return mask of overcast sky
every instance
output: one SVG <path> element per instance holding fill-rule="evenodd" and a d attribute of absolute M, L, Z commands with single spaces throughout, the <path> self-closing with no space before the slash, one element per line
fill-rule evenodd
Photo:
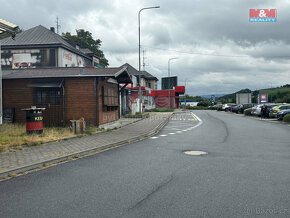
<path fill-rule="evenodd" d="M 160 9 L 141 11 L 141 45 L 145 52 L 146 71 L 159 78 L 167 76 L 169 58 L 179 57 L 171 62 L 171 75 L 177 75 L 179 85 L 186 85 L 187 93 L 191 95 L 216 94 L 231 93 L 244 88 L 257 89 L 282 85 L 290 82 L 290 1 L 286 0 L 200 0 L 106 0 L 51 0 L 47 1 L 37 0 L 0 0 L 0 17 L 16 24 L 25 30 L 41 24 L 46 27 L 56 26 L 56 17 L 58 16 L 61 27 L 60 32 L 68 32 L 75 33 L 75 29 L 84 29 L 92 32 L 94 37 L 102 40 L 102 49 L 111 66 L 119 66 L 127 62 L 138 70 L 138 12 L 142 7 L 160 6 Z M 249 23 L 249 9 L 277 9 L 277 23 Z"/>

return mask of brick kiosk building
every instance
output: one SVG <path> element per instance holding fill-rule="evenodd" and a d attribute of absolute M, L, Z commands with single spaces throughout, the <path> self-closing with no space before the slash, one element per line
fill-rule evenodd
<path fill-rule="evenodd" d="M 3 79 L 3 107 L 13 109 L 15 122 L 25 123 L 25 112 L 20 109 L 31 107 L 33 105 L 39 107 L 45 107 L 44 116 L 44 126 L 62 126 L 70 124 L 70 120 L 84 118 L 87 124 L 97 126 L 118 120 L 120 118 L 119 107 L 119 83 L 127 84 L 132 82 L 126 68 L 121 67 L 119 68 L 55 68 L 33 69 L 21 69 L 8 71 L 4 72 Z"/>

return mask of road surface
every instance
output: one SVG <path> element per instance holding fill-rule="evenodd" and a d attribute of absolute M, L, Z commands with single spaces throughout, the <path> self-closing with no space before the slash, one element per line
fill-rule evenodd
<path fill-rule="evenodd" d="M 215 111 L 194 111 L 195 117 L 191 113 L 174 115 L 172 119 L 160 133 L 154 137 L 135 143 L 32 173 L 0 182 L 0 217 L 153 217 L 290 217 L 290 127 L 288 126 Z M 208 154 L 200 156 L 192 156 L 182 153 L 190 150 L 207 152 Z"/>

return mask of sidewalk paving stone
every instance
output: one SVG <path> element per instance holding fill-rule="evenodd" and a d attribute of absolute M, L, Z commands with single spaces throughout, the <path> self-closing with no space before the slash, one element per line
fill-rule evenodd
<path fill-rule="evenodd" d="M 142 137 L 148 136 L 153 134 L 168 121 L 172 113 L 161 113 L 154 116 L 129 124 L 131 122 L 122 122 L 126 125 L 116 130 L 103 132 L 87 136 L 73 138 L 56 142 L 47 143 L 43 145 L 32 147 L 27 147 L 22 150 L 0 154 L 0 178 L 7 176 L 12 173 L 17 173 L 36 168 L 42 164 L 47 163 L 61 162 L 60 158 L 64 160 L 73 155 L 83 155 L 95 150 L 101 150 L 111 145 L 120 143 L 125 144 L 125 141 L 135 141 Z"/>

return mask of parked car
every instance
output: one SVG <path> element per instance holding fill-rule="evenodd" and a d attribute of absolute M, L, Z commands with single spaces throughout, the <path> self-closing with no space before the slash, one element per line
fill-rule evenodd
<path fill-rule="evenodd" d="M 281 110 L 285 110 L 290 109 L 290 104 L 281 104 L 283 105 L 279 105 L 271 109 L 269 114 L 270 116 L 271 117 L 275 117 L 276 119 L 277 115 L 277 111 L 278 112 Z"/>
<path fill-rule="evenodd" d="M 230 105 L 228 109 L 228 111 L 232 111 L 232 108 L 238 105 L 236 104 L 232 104 L 234 105 Z"/>
<path fill-rule="evenodd" d="M 290 109 L 286 109 L 288 110 L 281 110 L 278 112 L 277 113 L 277 120 L 283 120 L 284 116 L 288 114 L 290 114 Z"/>
<path fill-rule="evenodd" d="M 272 109 L 277 106 L 279 105 L 277 104 L 271 104 L 267 106 L 266 115 L 267 118 L 270 118 L 270 113 L 271 109 Z"/>
<path fill-rule="evenodd" d="M 217 104 L 213 106 L 216 110 L 222 109 L 223 104 L 222 106 L 222 104 Z"/>
<path fill-rule="evenodd" d="M 247 104 L 241 104 L 244 106 L 240 107 L 239 113 L 243 113 L 244 111 L 245 110 L 251 108 L 255 106 L 255 104 L 249 103 Z"/>
<path fill-rule="evenodd" d="M 254 106 L 252 109 L 252 110 L 251 114 L 255 116 L 260 116 L 261 115 L 261 111 L 263 104 L 261 104 Z"/>
<path fill-rule="evenodd" d="M 232 112 L 239 113 L 243 113 L 245 109 L 251 108 L 255 106 L 255 104 L 249 103 L 247 104 L 240 104 L 232 108 Z"/>
<path fill-rule="evenodd" d="M 238 113 L 238 112 L 240 108 L 241 104 L 239 104 L 237 105 L 232 107 L 231 111 L 234 113 Z"/>
<path fill-rule="evenodd" d="M 237 104 L 230 103 L 226 103 L 228 104 L 224 104 L 222 107 L 223 110 L 226 111 L 230 111 L 231 106 L 235 106 Z"/>
<path fill-rule="evenodd" d="M 255 116 L 261 116 L 261 110 L 264 104 L 260 104 L 258 105 L 254 107 L 253 106 L 252 112 L 251 114 Z M 269 118 L 269 114 L 271 109 L 276 106 L 278 105 L 276 104 L 266 104 L 267 108 L 265 114 L 265 116 Z"/>

